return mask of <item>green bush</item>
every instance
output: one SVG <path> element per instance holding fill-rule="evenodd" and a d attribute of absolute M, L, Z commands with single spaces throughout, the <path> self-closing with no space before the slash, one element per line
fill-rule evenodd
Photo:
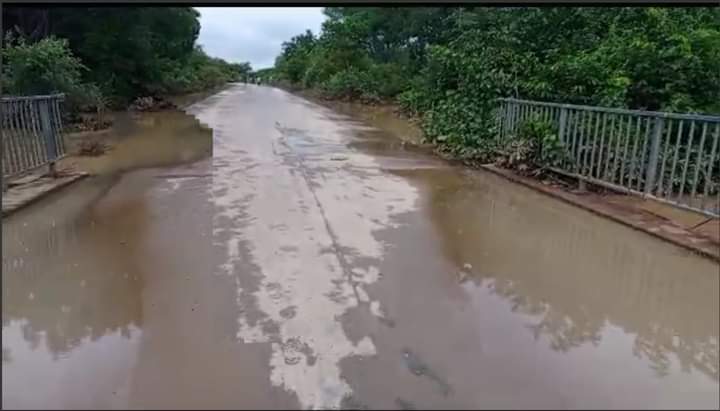
<path fill-rule="evenodd" d="M 2 81 L 4 94 L 19 95 L 37 95 L 57 93 L 66 93 L 66 106 L 72 111 L 84 109 L 95 109 L 104 102 L 102 94 L 96 85 L 82 82 L 82 72 L 88 70 L 71 51 L 66 40 L 53 37 L 46 38 L 31 44 L 21 37 L 15 38 L 9 33 L 6 38 L 6 44 L 2 51 L 3 62 Z"/>
<path fill-rule="evenodd" d="M 720 8 L 532 8 L 484 8 L 480 7 L 420 8 L 332 7 L 326 9 L 327 19 L 319 36 L 305 35 L 292 38 L 276 61 L 275 75 L 280 79 L 322 89 L 330 96 L 359 98 L 376 97 L 395 98 L 404 110 L 421 118 L 426 137 L 448 151 L 466 154 L 490 147 L 494 131 L 493 111 L 498 97 L 514 97 L 526 99 L 638 109 L 714 113 L 720 112 Z M 544 147 L 556 144 L 550 140 L 543 142 Z"/>
<path fill-rule="evenodd" d="M 566 157 L 565 147 L 560 140 L 551 123 L 535 119 L 531 119 L 521 124 L 518 134 L 517 139 L 527 142 L 532 148 L 529 159 L 534 165 L 541 166 L 559 166 Z"/>
<path fill-rule="evenodd" d="M 7 13 L 3 13 L 3 25 L 27 36 L 31 41 L 9 39 L 3 45 L 4 68 L 3 73 L 4 91 L 27 94 L 43 93 L 52 90 L 66 92 L 69 101 L 78 106 L 97 105 L 99 94 L 110 97 L 101 102 L 122 108 L 138 97 L 142 97 L 199 91 L 215 87 L 229 81 L 244 79 L 251 70 L 249 63 L 233 64 L 208 56 L 195 44 L 200 28 L 198 12 L 190 7 L 56 7 L 24 9 L 9 7 Z M 30 14 L 47 19 L 50 36 L 39 40 Z"/>
<path fill-rule="evenodd" d="M 368 91 L 368 79 L 367 74 L 355 69 L 348 69 L 334 74 L 325 82 L 321 83 L 321 88 L 328 96 L 336 98 L 348 97 L 353 98 L 359 98 Z"/>

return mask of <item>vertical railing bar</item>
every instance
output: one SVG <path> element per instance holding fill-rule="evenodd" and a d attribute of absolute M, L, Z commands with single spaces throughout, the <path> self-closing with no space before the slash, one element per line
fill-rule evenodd
<path fill-rule="evenodd" d="M 715 155 L 717 151 L 718 147 L 718 142 L 720 139 L 720 122 L 717 122 L 715 128 L 715 130 L 712 147 L 707 170 L 707 176 L 705 182 L 702 202 L 701 207 L 704 211 L 705 207 L 705 200 L 709 194 L 710 185 L 712 184 L 712 173 L 715 163 Z M 720 195 L 720 187 L 718 191 Z"/>
<path fill-rule="evenodd" d="M 598 150 L 597 164 L 595 164 L 595 178 L 600 179 L 602 174 L 600 170 L 602 170 L 602 159 L 603 149 L 605 149 L 605 132 L 607 129 L 607 113 L 602 113 L 602 129 L 600 132 L 600 146 Z"/>
<path fill-rule="evenodd" d="M 50 118 L 52 125 L 53 134 L 53 138 L 55 142 L 55 156 L 52 160 L 56 160 L 65 152 L 64 148 L 65 146 L 62 135 L 62 125 L 59 114 L 60 112 L 60 99 L 53 99 L 50 103 Z"/>
<path fill-rule="evenodd" d="M 18 147 L 20 156 L 18 157 L 20 167 L 19 169 L 21 170 L 27 167 L 28 160 L 27 159 L 27 152 L 24 148 L 21 132 L 19 116 L 19 106 L 18 101 L 11 101 L 12 109 L 12 114 L 10 118 L 12 125 L 14 137 Z"/>
<path fill-rule="evenodd" d="M 657 164 L 659 157 L 660 148 L 662 141 L 662 134 L 665 123 L 665 118 L 662 116 L 655 116 L 651 117 L 648 117 L 648 121 L 646 133 L 646 142 L 650 144 L 647 164 L 645 166 L 645 184 L 643 188 L 644 195 L 651 194 L 655 182 L 657 169 Z M 650 136 L 650 119 L 653 119 L 652 126 L 652 136 Z M 638 185 L 638 190 L 640 190 L 640 185 Z"/>
<path fill-rule="evenodd" d="M 508 102 L 506 102 L 505 113 L 505 125 L 504 129 L 503 134 L 504 139 L 507 139 L 510 134 L 511 121 L 512 117 L 512 105 Z"/>
<path fill-rule="evenodd" d="M 675 148 L 671 170 L 671 174 L 669 184 L 669 192 L 667 193 L 665 198 L 668 199 L 672 196 L 673 190 L 675 172 L 677 167 L 677 162 L 679 155 L 679 148 L 681 144 L 682 133 L 684 126 L 684 120 L 680 120 L 678 128 L 678 132 L 676 137 Z"/>
<path fill-rule="evenodd" d="M 35 167 L 45 163 L 46 159 L 46 155 L 43 155 L 44 152 L 43 148 L 46 144 L 43 144 L 42 128 L 39 123 L 38 118 L 39 100 L 28 100 L 26 108 L 30 118 L 30 122 L 32 123 L 34 132 L 31 134 L 33 139 L 31 139 L 36 158 Z"/>
<path fill-rule="evenodd" d="M 511 131 L 512 125 L 512 103 L 508 102 L 507 116 L 507 120 L 506 137 L 510 136 L 511 134 L 510 129 Z"/>
<path fill-rule="evenodd" d="M 604 113 L 598 112 L 596 116 L 595 127 L 595 131 L 592 139 L 592 146 L 591 151 L 589 155 L 589 167 L 588 174 L 591 178 L 593 175 L 593 171 L 595 167 L 595 155 L 597 143 L 600 135 L 600 130 L 601 118 Z"/>
<path fill-rule="evenodd" d="M 8 105 L 11 107 L 9 116 L 8 121 L 11 127 L 11 136 L 16 153 L 16 168 L 14 172 L 17 173 L 23 169 L 25 160 L 24 159 L 25 153 L 22 148 L 22 143 L 17 124 L 17 116 L 18 114 L 16 102 L 12 102 Z"/>
<path fill-rule="evenodd" d="M 505 118 L 506 120 L 505 111 L 505 107 L 506 103 L 505 102 L 501 102 L 499 114 L 500 114 L 500 126 L 498 130 L 498 134 L 496 138 L 499 142 L 500 141 L 504 140 Z"/>
<path fill-rule="evenodd" d="M 12 172 L 15 173 L 20 169 L 22 160 L 20 151 L 17 143 L 17 139 L 15 135 L 15 129 L 13 120 L 14 114 L 14 104 L 11 100 L 5 103 L 5 110 L 4 114 L 7 127 L 6 131 L 8 140 L 12 141 L 13 147 L 15 151 L 14 162 L 15 167 Z"/>
<path fill-rule="evenodd" d="M 691 190 L 690 197 L 688 201 L 688 205 L 692 207 L 695 201 L 695 195 L 697 191 L 697 185 L 699 176 L 699 172 L 702 167 L 703 153 L 705 140 L 706 138 L 708 122 L 704 121 L 703 124 L 700 143 L 698 148 L 698 152 L 693 179 L 693 182 L 691 186 Z"/>
<path fill-rule="evenodd" d="M 695 120 L 691 120 L 691 125 L 690 132 L 687 144 L 687 149 L 685 157 L 685 163 L 683 167 L 683 171 L 682 175 L 680 189 L 676 201 L 682 203 L 682 196 L 684 193 L 685 185 L 685 181 L 687 174 L 689 163 L 690 156 L 692 149 L 692 144 L 694 137 L 695 126 L 696 124 Z"/>
<path fill-rule="evenodd" d="M 510 104 L 507 102 L 504 103 L 503 120 L 503 129 L 502 134 L 503 140 L 505 139 L 508 133 L 510 114 Z"/>
<path fill-rule="evenodd" d="M 628 123 L 628 127 L 627 127 L 625 139 L 622 159 L 620 161 L 620 167 L 619 184 L 622 185 L 625 178 L 625 166 L 630 139 L 631 133 L 632 124 L 633 116 L 629 115 Z"/>
<path fill-rule="evenodd" d="M 650 134 L 650 128 L 651 122 L 655 117 L 647 116 L 645 123 L 645 132 L 643 137 L 642 148 L 640 153 L 640 160 L 638 169 L 637 173 L 636 190 L 641 191 L 643 175 L 642 169 L 647 171 L 648 167 L 645 163 L 646 152 L 649 138 Z"/>
<path fill-rule="evenodd" d="M 61 105 L 61 100 L 57 98 L 54 102 L 54 112 L 55 116 L 54 127 L 55 125 L 57 143 L 58 155 L 65 155 L 65 143 L 64 139 L 63 134 L 62 120 L 60 115 Z"/>
<path fill-rule="evenodd" d="M 525 114 L 529 120 L 534 120 L 535 114 L 535 106 L 525 106 L 526 110 Z"/>
<path fill-rule="evenodd" d="M 2 111 L 0 111 L 0 131 L 2 134 L 3 166 L 3 176 L 8 175 L 12 173 L 13 165 L 13 161 L 11 147 L 9 143 L 9 134 L 8 136 L 9 127 L 6 120 L 7 118 L 7 106 L 5 102 L 0 102 L 0 107 Z M 6 186 L 4 181 L 3 184 L 3 191 Z"/>
<path fill-rule="evenodd" d="M 533 119 L 533 115 L 532 115 L 534 107 L 532 106 L 525 106 L 525 122 L 532 121 Z"/>
<path fill-rule="evenodd" d="M 582 163 L 582 155 L 583 151 L 582 148 L 584 140 L 584 127 L 586 120 L 586 111 L 580 111 L 581 117 L 578 122 L 579 131 L 577 149 L 575 157 L 575 169 L 578 174 L 582 175 L 581 165 Z"/>
<path fill-rule="evenodd" d="M 496 124 L 497 128 L 494 137 L 495 140 L 498 141 L 502 139 L 502 131 L 503 127 L 502 123 L 504 119 L 503 112 L 503 108 L 504 102 L 503 104 L 502 101 L 497 110 L 497 115 Z"/>
<path fill-rule="evenodd" d="M 8 156 L 12 159 L 10 163 L 11 166 L 10 173 L 14 174 L 21 169 L 21 163 L 20 151 L 16 140 L 14 128 L 12 121 L 12 118 L 14 114 L 14 110 L 12 107 L 12 102 L 3 102 L 3 114 L 2 112 L 5 127 L 4 128 L 5 134 L 4 138 L 9 147 Z"/>
<path fill-rule="evenodd" d="M 27 163 L 26 168 L 32 168 L 35 163 L 34 149 L 33 151 L 31 136 L 32 134 L 32 129 L 28 127 L 28 123 L 26 115 L 27 100 L 18 102 L 19 111 L 18 115 L 19 123 L 19 129 L 23 135 L 22 140 L 23 144 L 23 148 L 26 153 L 27 157 Z"/>
<path fill-rule="evenodd" d="M 571 167 L 575 169 L 577 154 L 576 156 L 577 143 L 578 131 L 578 126 L 580 119 L 581 112 L 578 110 L 572 110 L 571 112 L 573 113 L 571 117 L 573 121 L 572 143 L 570 161 L 572 161 Z"/>
<path fill-rule="evenodd" d="M 29 140 L 33 150 L 34 158 L 34 162 L 33 166 L 38 166 L 44 162 L 43 159 L 41 147 L 38 137 L 40 134 L 38 125 L 35 118 L 37 111 L 36 109 L 37 105 L 37 100 L 26 100 L 25 109 L 26 120 L 32 125 L 32 129 Z"/>
<path fill-rule="evenodd" d="M 667 119 L 666 122 L 667 127 L 667 131 L 665 135 L 665 142 L 663 150 L 661 167 L 659 175 L 658 187 L 656 193 L 656 197 L 662 197 L 664 194 L 664 183 L 666 164 L 667 164 L 668 150 L 670 146 L 670 142 L 672 135 L 672 131 L 673 119 Z"/>
<path fill-rule="evenodd" d="M 6 141 L 5 111 L 6 112 L 5 104 L 0 102 L 0 134 L 2 147 L 3 175 L 4 176 L 8 175 L 12 166 L 7 144 Z M 2 189 L 3 193 L 5 191 L 6 183 L 3 179 Z"/>
<path fill-rule="evenodd" d="M 521 130 L 527 108 L 527 106 L 521 103 L 518 106 L 518 113 L 517 118 L 516 129 L 515 131 L 517 135 Z"/>
<path fill-rule="evenodd" d="M 572 170 L 572 166 L 574 162 L 575 154 L 575 139 L 577 132 L 577 118 L 578 114 L 576 110 L 568 109 L 568 149 L 568 154 L 567 158 L 565 162 L 567 167 Z"/>
<path fill-rule="evenodd" d="M 639 115 L 636 119 L 636 127 L 633 139 L 632 151 L 629 163 L 630 170 L 629 168 L 628 176 L 626 182 L 626 186 L 631 189 L 633 178 L 636 172 L 636 167 L 637 163 L 636 158 L 637 155 L 638 141 L 640 134 L 642 119 Z"/>
<path fill-rule="evenodd" d="M 15 122 L 15 126 L 16 134 L 18 140 L 18 144 L 20 148 L 22 153 L 22 157 L 23 165 L 22 170 L 30 168 L 32 163 L 27 145 L 25 139 L 23 131 L 22 122 L 22 112 L 21 101 L 14 101 L 14 114 L 13 118 Z"/>
<path fill-rule="evenodd" d="M 623 123 L 624 117 L 620 113 L 615 115 L 618 119 L 618 127 L 616 137 L 615 149 L 613 157 L 612 174 L 608 177 L 610 177 L 609 181 L 614 183 L 616 180 L 616 176 L 619 163 L 620 154 L 620 150 L 622 143 L 622 139 Z"/>
<path fill-rule="evenodd" d="M 564 151 L 567 151 L 567 140 L 565 137 L 567 121 L 567 109 L 563 107 L 560 111 L 559 115 L 560 117 L 558 121 L 558 138 L 561 144 Z"/>
<path fill-rule="evenodd" d="M 497 111 L 496 114 L 497 115 L 496 124 L 497 129 L 496 132 L 496 140 L 498 139 L 502 139 L 502 133 L 504 117 L 503 113 L 504 111 L 504 103 L 499 106 Z"/>
<path fill-rule="evenodd" d="M 586 124 L 586 133 L 584 137 L 583 149 L 584 148 L 582 159 L 582 165 L 583 171 L 582 175 L 589 176 L 589 172 L 588 163 L 590 156 L 590 145 L 593 139 L 593 123 L 597 117 L 597 112 L 590 112 Z"/>
<path fill-rule="evenodd" d="M 55 132 L 54 132 L 52 124 L 52 108 L 51 101 L 45 99 L 38 101 L 37 111 L 36 115 L 39 119 L 42 139 L 44 143 L 44 150 L 46 159 L 45 164 L 49 164 L 49 176 L 56 177 L 55 159 L 57 155 L 58 148 L 57 148 Z"/>
<path fill-rule="evenodd" d="M 510 135 L 511 137 L 512 119 L 513 111 L 512 104 L 508 102 L 507 105 L 506 115 L 507 117 L 506 122 L 507 124 L 505 132 L 505 136 L 506 140 Z"/>
<path fill-rule="evenodd" d="M 612 147 L 613 139 L 615 131 L 615 120 L 617 116 L 614 114 L 610 113 L 610 135 L 608 136 L 607 149 L 607 157 L 605 162 L 605 166 L 602 178 L 607 181 L 608 177 L 609 166 L 611 162 L 610 157 L 612 153 Z"/>
<path fill-rule="evenodd" d="M 47 154 L 46 150 L 47 142 L 44 135 L 45 130 L 44 130 L 40 121 L 39 114 L 40 106 L 44 103 L 45 99 L 38 100 L 34 100 L 32 109 L 31 113 L 37 123 L 39 127 L 39 132 L 36 136 L 35 141 L 37 145 L 38 155 L 41 160 L 38 165 L 44 164 L 48 161 Z"/>

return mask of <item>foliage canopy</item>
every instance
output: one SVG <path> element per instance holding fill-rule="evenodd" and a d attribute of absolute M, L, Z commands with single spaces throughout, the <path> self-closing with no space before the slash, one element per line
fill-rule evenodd
<path fill-rule="evenodd" d="M 514 97 L 537 100 L 655 110 L 714 113 L 720 112 L 720 8 L 528 8 L 438 7 L 391 8 L 370 7 L 334 7 L 325 9 L 326 19 L 318 36 L 308 31 L 285 42 L 275 64 L 274 79 L 318 89 L 335 98 L 389 99 L 399 102 L 408 112 L 421 116 L 427 136 L 442 145 L 467 148 L 479 146 L 491 130 L 491 110 L 497 97 Z"/>

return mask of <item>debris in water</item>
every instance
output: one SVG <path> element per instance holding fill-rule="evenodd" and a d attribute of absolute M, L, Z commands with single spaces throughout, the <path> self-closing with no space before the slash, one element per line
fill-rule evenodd
<path fill-rule="evenodd" d="M 407 348 L 403 350 L 403 356 L 407 367 L 412 373 L 418 376 L 424 376 L 437 384 L 440 388 L 443 396 L 447 396 L 452 392 L 452 388 L 440 377 L 423 362 L 418 356 L 408 349 Z"/>
<path fill-rule="evenodd" d="M 424 374 L 427 368 L 415 354 L 410 351 L 406 349 L 407 350 L 403 350 L 403 356 L 405 360 L 405 364 L 412 373 L 419 376 Z"/>
<path fill-rule="evenodd" d="M 330 158 L 330 160 L 335 161 L 344 161 L 348 159 L 348 157 L 344 156 L 334 156 Z"/>
<path fill-rule="evenodd" d="M 398 407 L 403 410 L 414 410 L 417 408 L 411 402 L 404 400 L 400 398 L 396 398 L 395 402 Z"/>
<path fill-rule="evenodd" d="M 462 271 L 458 271 L 457 276 L 458 274 L 458 282 L 461 283 L 465 282 L 468 278 L 468 274 L 464 271 L 460 270 Z"/>

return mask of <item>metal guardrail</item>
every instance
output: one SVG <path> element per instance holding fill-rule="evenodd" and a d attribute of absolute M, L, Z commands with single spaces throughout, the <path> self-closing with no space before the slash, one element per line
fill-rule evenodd
<path fill-rule="evenodd" d="M 554 170 L 595 184 L 668 203 L 715 217 L 720 216 L 720 116 L 655 112 L 540 102 L 507 98 L 501 98 L 496 113 L 497 139 L 514 138 L 525 122 L 536 120 L 548 122 L 554 129 L 567 152 L 561 164 Z"/>
<path fill-rule="evenodd" d="M 7 97 L 0 98 L 0 130 L 2 134 L 2 169 L 4 178 L 15 177 L 45 165 L 50 165 L 50 172 L 54 174 L 54 162 L 65 155 L 65 145 L 62 137 L 61 104 L 64 100 L 64 94 L 55 94 L 39 96 Z"/>

